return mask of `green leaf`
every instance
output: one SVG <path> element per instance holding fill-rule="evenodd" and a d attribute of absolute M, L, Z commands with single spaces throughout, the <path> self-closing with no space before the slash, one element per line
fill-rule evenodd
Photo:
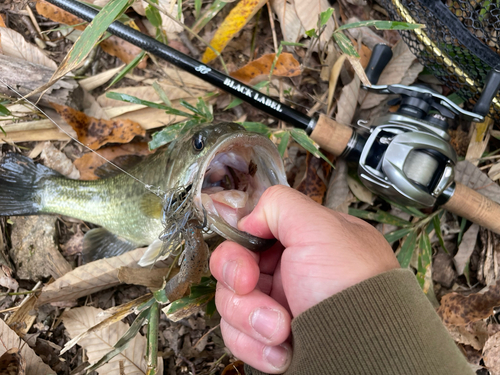
<path fill-rule="evenodd" d="M 0 126 L 0 130 L 6 137 L 7 134 L 4 129 Z"/>
<path fill-rule="evenodd" d="M 310 37 L 311 38 L 316 37 L 314 38 L 318 38 L 319 37 L 315 29 L 312 29 L 305 31 L 306 36 Z"/>
<path fill-rule="evenodd" d="M 215 0 L 205 12 L 201 16 L 195 23 L 192 28 L 193 33 L 198 34 L 201 29 L 216 16 L 221 9 L 228 3 L 221 0 Z M 201 4 L 201 0 L 199 1 Z M 196 2 L 195 5 L 196 7 Z"/>
<path fill-rule="evenodd" d="M 402 238 L 413 230 L 413 228 L 403 228 L 388 233 L 384 235 L 385 239 L 390 243 L 391 243 L 398 240 Z"/>
<path fill-rule="evenodd" d="M 290 133 L 289 131 L 285 131 L 282 136 L 278 147 L 278 150 L 280 154 L 281 158 L 283 158 L 289 142 L 290 137 Z"/>
<path fill-rule="evenodd" d="M 4 106 L 0 104 L 0 116 L 7 116 L 11 115 L 11 113 L 9 109 Z"/>
<path fill-rule="evenodd" d="M 162 26 L 162 20 L 161 15 L 158 9 L 150 5 L 148 5 L 145 10 L 145 12 L 146 16 L 149 21 L 154 27 L 158 28 Z"/>
<path fill-rule="evenodd" d="M 155 81 L 153 84 L 153 87 L 155 91 L 163 102 L 169 107 L 172 107 L 172 104 L 167 95 L 161 86 Z"/>
<path fill-rule="evenodd" d="M 418 283 L 419 281 L 420 286 L 424 291 L 427 295 L 428 290 L 424 290 L 425 284 L 426 276 L 428 272 L 430 272 L 431 263 L 432 259 L 432 249 L 429 237 L 426 233 L 423 233 L 420 238 L 419 245 L 419 250 L 418 267 L 416 276 Z"/>
<path fill-rule="evenodd" d="M 326 25 L 328 21 L 332 16 L 333 12 L 334 14 L 334 10 L 333 8 L 329 8 L 323 12 L 320 13 L 320 28 Z"/>
<path fill-rule="evenodd" d="M 414 207 L 408 206 L 404 206 L 397 203 L 391 201 L 382 197 L 385 200 L 393 206 L 412 216 L 414 216 L 420 218 L 424 218 L 428 216 L 424 213 L 421 212 L 421 211 Z"/>
<path fill-rule="evenodd" d="M 107 94 L 106 92 L 106 97 L 111 99 L 118 100 L 130 103 L 139 104 L 141 104 L 149 107 L 158 109 L 167 110 L 171 108 L 162 104 L 159 104 L 152 102 L 140 99 L 134 96 L 126 94 L 115 92 L 108 92 Z M 186 115 L 190 116 L 189 114 Z"/>
<path fill-rule="evenodd" d="M 113 350 L 112 350 L 106 354 L 98 361 L 91 366 L 87 368 L 88 374 L 106 363 L 119 354 L 127 348 L 130 342 L 138 333 L 140 329 L 146 320 L 149 316 L 151 307 L 140 313 L 127 331 L 116 343 Z"/>
<path fill-rule="evenodd" d="M 315 156 L 320 157 L 324 160 L 330 165 L 334 168 L 333 164 L 328 159 L 324 154 L 319 151 L 316 147 L 313 140 L 309 137 L 305 131 L 301 129 L 291 129 L 290 132 L 293 139 L 300 145 Z"/>
<path fill-rule="evenodd" d="M 165 289 L 161 289 L 153 293 L 154 297 L 154 299 L 158 302 L 162 304 L 165 304 L 169 302 Z"/>
<path fill-rule="evenodd" d="M 82 34 L 73 46 L 68 56 L 68 60 L 63 64 L 70 67 L 77 66 L 84 61 L 112 22 L 123 14 L 132 2 L 132 0 L 112 0 L 104 6 L 100 12 L 95 17 L 88 27 L 86 27 Z"/>
<path fill-rule="evenodd" d="M 441 225 L 439 215 L 437 215 L 433 217 L 433 223 L 434 229 L 439 241 L 440 245 L 443 249 L 445 252 L 449 254 L 448 250 L 446 248 L 443 237 L 442 238 Z"/>
<path fill-rule="evenodd" d="M 363 219 L 376 221 L 381 223 L 388 224 L 396 226 L 404 227 L 408 227 L 412 225 L 411 223 L 396 216 L 390 214 L 381 210 L 376 211 L 378 212 L 373 212 L 351 208 L 349 208 L 349 214 Z"/>
<path fill-rule="evenodd" d="M 409 265 L 415 248 L 417 237 L 417 230 L 412 230 L 404 241 L 402 245 L 401 249 L 397 257 L 398 260 L 402 268 L 407 268 Z"/>
<path fill-rule="evenodd" d="M 187 297 L 184 297 L 178 300 L 171 303 L 166 310 L 166 314 L 171 314 L 176 312 L 182 309 L 188 309 L 195 306 L 200 306 L 214 299 L 215 295 L 216 281 L 212 278 L 208 278 L 204 277 L 200 284 L 191 286 L 191 294 Z"/>
<path fill-rule="evenodd" d="M 465 228 L 467 223 L 467 219 L 463 218 L 461 219 L 460 230 L 458 234 L 457 242 L 457 246 L 459 246 L 462 241 L 463 236 L 465 231 Z"/>
<path fill-rule="evenodd" d="M 280 44 L 284 46 L 293 46 L 302 47 L 306 47 L 306 45 L 302 43 L 290 42 L 285 41 L 281 41 Z"/>
<path fill-rule="evenodd" d="M 367 20 L 369 21 L 364 21 L 356 22 L 344 25 L 338 28 L 335 32 L 342 30 L 361 27 L 368 27 L 372 26 L 379 30 L 412 30 L 422 28 L 426 26 L 424 25 L 405 22 L 395 21 Z"/>
<path fill-rule="evenodd" d="M 353 56 L 358 58 L 360 57 L 350 39 L 341 32 L 334 32 L 333 35 L 335 40 L 342 52 L 350 56 Z"/>
<path fill-rule="evenodd" d="M 145 50 L 140 52 L 137 56 L 121 70 L 108 86 L 108 88 L 112 86 L 118 82 L 122 79 L 132 70 L 139 64 L 146 54 Z"/>
<path fill-rule="evenodd" d="M 238 124 L 242 125 L 247 131 L 252 132 L 253 132 L 265 135 L 269 137 L 271 134 L 271 130 L 269 127 L 262 123 L 258 122 L 239 122 Z"/>
<path fill-rule="evenodd" d="M 152 135 L 152 139 L 148 145 L 150 150 L 153 150 L 166 144 L 171 142 L 176 139 L 185 125 L 185 121 L 180 123 L 174 124 L 164 128 L 157 132 Z M 156 294 L 155 297 L 156 299 Z"/>

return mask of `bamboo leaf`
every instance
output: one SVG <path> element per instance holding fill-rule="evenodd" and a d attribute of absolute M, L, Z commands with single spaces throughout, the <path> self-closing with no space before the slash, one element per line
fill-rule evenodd
<path fill-rule="evenodd" d="M 239 124 L 243 126 L 247 131 L 252 132 L 253 132 L 265 135 L 269 137 L 271 135 L 271 131 L 269 127 L 262 123 L 258 122 L 240 122 Z"/>
<path fill-rule="evenodd" d="M 11 112 L 4 106 L 0 104 L 0 116 L 7 116 L 11 115 Z"/>
<path fill-rule="evenodd" d="M 425 294 L 429 292 L 431 285 L 432 287 L 431 269 L 432 253 L 432 249 L 429 237 L 426 233 L 422 233 L 419 243 L 419 250 L 418 267 L 416 277 L 421 287 Z"/>
<path fill-rule="evenodd" d="M 434 229 L 439 241 L 440 245 L 446 253 L 449 253 L 447 249 L 446 248 L 443 237 L 442 236 L 441 225 L 439 215 L 437 215 L 433 217 L 433 223 Z"/>
<path fill-rule="evenodd" d="M 320 28 L 326 25 L 329 20 L 332 16 L 334 12 L 334 9 L 332 8 L 328 8 L 328 9 L 320 13 Z"/>
<path fill-rule="evenodd" d="M 335 40 L 342 52 L 350 56 L 355 56 L 353 57 L 361 58 L 360 57 L 350 39 L 341 32 L 334 32 L 333 35 Z"/>
<path fill-rule="evenodd" d="M 163 89 L 158 83 L 156 80 L 153 84 L 153 87 L 155 91 L 161 99 L 165 104 L 166 106 L 171 107 L 172 107 L 172 103 Z"/>
<path fill-rule="evenodd" d="M 377 212 L 372 212 L 364 210 L 349 208 L 349 214 L 363 219 L 369 220 L 373 220 L 381 223 L 388 224 L 396 226 L 404 227 L 408 227 L 412 225 L 411 223 L 396 216 L 390 214 L 379 209 Z"/>
<path fill-rule="evenodd" d="M 285 152 L 286 152 L 290 137 L 290 132 L 286 130 L 281 138 L 278 148 L 278 150 L 282 158 L 284 157 Z"/>
<path fill-rule="evenodd" d="M 421 28 L 425 28 L 425 25 L 405 22 L 395 21 L 368 20 L 366 21 L 355 22 L 348 24 L 344 25 L 337 28 L 336 32 L 342 30 L 361 27 L 368 27 L 372 26 L 379 30 L 412 30 Z"/>
<path fill-rule="evenodd" d="M 384 235 L 385 239 L 390 243 L 391 243 L 398 240 L 402 238 L 413 230 L 413 228 L 403 228 L 388 233 Z"/>
<path fill-rule="evenodd" d="M 412 230 L 404 241 L 402 245 L 401 249 L 397 257 L 398 260 L 402 268 L 407 268 L 409 265 L 416 245 L 417 235 L 417 230 Z"/>
<path fill-rule="evenodd" d="M 145 51 L 141 51 L 137 56 L 121 70 L 108 86 L 108 88 L 112 86 L 118 82 L 122 79 L 132 70 L 138 65 L 139 65 L 141 61 L 145 56 L 146 55 Z"/>
<path fill-rule="evenodd" d="M 135 104 L 139 104 L 154 108 L 166 110 L 171 110 L 172 108 L 165 105 L 156 103 L 149 101 L 140 99 L 134 96 L 122 93 L 114 92 L 108 92 L 105 97 L 112 99 Z M 178 111 L 183 113 L 183 116 L 191 117 L 193 115 L 180 111 Z"/>
<path fill-rule="evenodd" d="M 290 132 L 293 139 L 300 145 L 315 156 L 320 157 L 324 160 L 334 168 L 333 164 L 331 162 L 316 146 L 314 142 L 307 134 L 304 130 L 300 129 L 291 129 Z"/>

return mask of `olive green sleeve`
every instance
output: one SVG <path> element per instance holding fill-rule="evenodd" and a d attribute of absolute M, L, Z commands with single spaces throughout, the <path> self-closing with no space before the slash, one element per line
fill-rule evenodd
<path fill-rule="evenodd" d="M 293 345 L 294 349 L 292 363 L 286 375 L 351 374 L 362 375 L 441 374 L 473 375 L 473 372 L 442 324 L 440 319 L 420 288 L 413 273 L 408 270 L 398 269 L 384 273 L 347 289 L 323 301 L 300 315 L 292 321 Z M 263 373 L 247 367 L 247 374 L 258 375 Z"/>

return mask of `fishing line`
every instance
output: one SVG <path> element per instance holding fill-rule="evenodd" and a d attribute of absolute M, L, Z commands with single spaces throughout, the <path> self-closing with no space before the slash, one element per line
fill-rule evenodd
<path fill-rule="evenodd" d="M 123 173 L 137 182 L 141 183 L 148 191 L 163 199 L 165 193 L 160 188 L 146 183 L 131 174 L 108 159 L 86 145 L 74 137 L 59 125 L 45 112 L 38 106 L 32 102 L 19 92 L 7 83 L 0 77 L 0 82 L 23 99 L 46 117 L 50 121 L 60 130 L 69 137 L 76 142 L 98 156 L 102 159 L 109 163 Z"/>

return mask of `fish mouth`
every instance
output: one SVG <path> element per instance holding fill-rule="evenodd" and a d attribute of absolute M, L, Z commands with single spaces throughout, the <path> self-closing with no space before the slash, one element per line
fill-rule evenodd
<path fill-rule="evenodd" d="M 237 228 L 238 221 L 252 212 L 264 192 L 268 187 L 279 184 L 288 185 L 282 161 L 278 151 L 274 144 L 269 139 L 257 134 L 253 135 L 247 134 L 228 135 L 209 153 L 201 166 L 200 171 L 203 175 L 193 184 L 195 197 L 194 202 L 200 216 L 205 216 L 210 229 L 227 239 L 232 240 L 253 251 L 264 251 L 274 244 L 276 240 L 263 239 L 242 231 Z"/>

